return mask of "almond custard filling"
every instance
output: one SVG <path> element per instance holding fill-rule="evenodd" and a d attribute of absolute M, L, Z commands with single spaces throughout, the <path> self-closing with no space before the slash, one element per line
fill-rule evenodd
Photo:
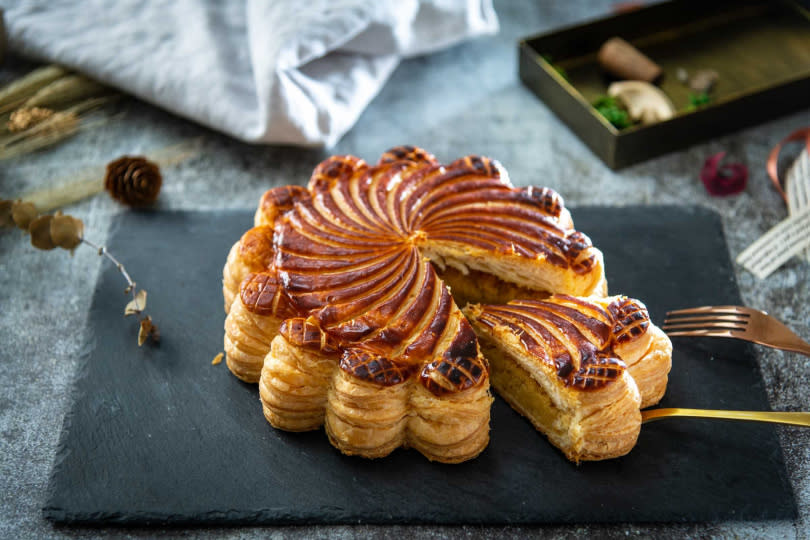
<path fill-rule="evenodd" d="M 536 380 L 531 377 L 530 373 L 521 367 L 515 358 L 493 344 L 482 341 L 482 350 L 485 356 L 490 362 L 492 371 L 491 380 L 499 395 L 505 399 L 510 406 L 526 418 L 539 430 L 544 433 L 552 440 L 561 441 L 566 437 L 569 427 L 572 423 L 572 412 L 558 409 L 551 397 Z"/>
<path fill-rule="evenodd" d="M 447 266 L 443 269 L 439 269 L 438 273 L 443 282 L 450 288 L 454 300 L 460 308 L 470 303 L 503 304 L 515 299 L 541 299 L 551 296 L 548 292 L 530 289 L 501 279 L 494 275 L 476 270 L 467 270 L 466 273 L 456 268 Z"/>

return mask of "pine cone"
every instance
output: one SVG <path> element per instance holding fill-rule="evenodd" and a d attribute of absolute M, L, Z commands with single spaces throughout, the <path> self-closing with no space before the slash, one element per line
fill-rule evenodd
<path fill-rule="evenodd" d="M 105 188 L 113 198 L 124 204 L 132 206 L 145 206 L 154 203 L 160 191 L 162 179 L 158 166 L 142 157 L 123 156 L 107 165 L 105 180 Z"/>

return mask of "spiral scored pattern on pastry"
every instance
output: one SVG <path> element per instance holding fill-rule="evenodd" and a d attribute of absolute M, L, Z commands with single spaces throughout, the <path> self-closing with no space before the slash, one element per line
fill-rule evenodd
<path fill-rule="evenodd" d="M 526 417 L 573 461 L 613 458 L 625 454 L 634 446 L 640 429 L 640 408 L 657 403 L 663 395 L 671 362 L 671 344 L 663 332 L 651 323 L 645 306 L 639 301 L 624 297 L 600 298 L 580 298 L 563 295 L 555 295 L 543 301 L 514 301 L 504 305 L 468 305 L 464 311 L 476 330 L 486 355 L 493 364 L 493 386 L 515 409 Z"/>
<path fill-rule="evenodd" d="M 331 441 L 344 452 L 372 457 L 384 455 L 400 445 L 413 446 L 433 460 L 460 461 L 478 455 L 488 440 L 489 403 L 489 366 L 477 347 L 476 337 L 432 265 L 494 274 L 521 287 L 541 287 L 545 290 L 588 294 L 604 287 L 602 257 L 584 234 L 575 231 L 560 196 L 548 188 L 513 188 L 498 162 L 470 155 L 445 167 L 419 148 L 400 147 L 385 153 L 374 168 L 354 156 L 328 158 L 316 168 L 307 188 L 286 187 L 269 190 L 262 198 L 255 219 L 256 225 L 231 249 L 222 279 L 227 312 L 225 344 L 230 369 L 243 380 L 260 383 L 265 415 L 272 424 L 287 429 L 313 429 L 323 421 Z M 309 332 L 320 332 L 334 350 L 314 346 L 315 341 L 294 339 L 281 327 L 288 318 L 304 319 Z M 319 397 L 301 405 L 300 393 Z M 328 375 L 320 369 L 327 364 L 335 367 Z"/>

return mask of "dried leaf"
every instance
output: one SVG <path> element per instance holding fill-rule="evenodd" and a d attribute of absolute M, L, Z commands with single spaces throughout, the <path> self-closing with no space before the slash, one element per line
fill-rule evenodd
<path fill-rule="evenodd" d="M 46 214 L 38 217 L 30 223 L 28 231 L 30 235 L 31 244 L 37 249 L 48 250 L 54 249 L 56 245 L 53 241 L 50 232 L 51 222 L 55 219 L 53 215 Z"/>
<path fill-rule="evenodd" d="M 0 199 L 0 227 L 7 227 L 14 226 L 14 221 L 12 215 L 12 207 L 15 201 Z"/>
<path fill-rule="evenodd" d="M 140 321 L 140 326 L 138 338 L 138 345 L 142 346 L 145 341 L 147 340 L 153 329 L 153 325 L 151 321 L 151 317 L 147 316 Z"/>
<path fill-rule="evenodd" d="M 212 365 L 217 365 L 221 363 L 223 359 L 225 353 L 221 352 L 215 356 L 212 362 Z"/>
<path fill-rule="evenodd" d="M 81 241 L 83 234 L 83 222 L 79 219 L 69 215 L 55 215 L 50 224 L 50 235 L 55 245 L 65 249 L 72 250 L 76 248 Z"/>
<path fill-rule="evenodd" d="M 140 289 L 136 294 L 135 298 L 126 305 L 125 312 L 125 316 L 141 313 L 146 307 L 146 303 L 147 293 L 145 289 Z"/>
<path fill-rule="evenodd" d="M 156 344 L 160 342 L 161 338 L 161 334 L 159 329 L 157 325 L 153 322 L 152 323 L 150 318 L 151 325 L 151 329 L 150 332 L 152 341 Z"/>
<path fill-rule="evenodd" d="M 30 224 L 39 214 L 37 208 L 32 204 L 28 202 L 17 201 L 12 206 L 11 213 L 12 211 L 12 218 L 15 224 L 22 230 L 27 231 Z"/>

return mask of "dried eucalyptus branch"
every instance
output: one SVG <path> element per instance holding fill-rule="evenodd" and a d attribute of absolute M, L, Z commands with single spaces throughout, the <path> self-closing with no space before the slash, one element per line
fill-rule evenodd
<path fill-rule="evenodd" d="M 145 289 L 137 289 L 136 284 L 122 263 L 107 250 L 105 246 L 97 244 L 85 238 L 83 221 L 70 215 L 64 215 L 60 212 L 40 215 L 35 205 L 31 202 L 15 201 L 0 199 L 0 227 L 16 226 L 30 235 L 31 243 L 36 249 L 51 250 L 59 247 L 73 252 L 77 246 L 84 244 L 96 250 L 97 254 L 109 260 L 123 276 L 127 283 L 125 294 L 131 294 L 132 300 L 126 305 L 124 316 L 137 315 L 139 322 L 138 346 L 142 346 L 149 337 L 156 344 L 160 339 L 160 331 L 149 315 L 145 315 L 147 293 Z"/>
<path fill-rule="evenodd" d="M 153 323 L 149 314 L 140 319 L 140 314 L 145 311 L 146 305 L 147 291 L 143 289 L 138 290 L 136 285 L 122 263 L 111 254 L 105 246 L 96 244 L 82 237 L 81 242 L 95 249 L 99 256 L 103 256 L 113 263 L 126 280 L 127 286 L 124 292 L 132 295 L 132 300 L 126 305 L 124 316 L 135 315 L 139 315 L 140 326 L 138 338 L 138 345 L 141 346 L 150 336 L 156 344 L 160 340 L 160 333 L 158 327 Z"/>

